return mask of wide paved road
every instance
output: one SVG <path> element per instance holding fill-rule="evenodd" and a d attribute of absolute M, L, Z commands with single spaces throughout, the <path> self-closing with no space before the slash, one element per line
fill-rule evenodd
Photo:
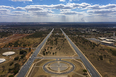
<path fill-rule="evenodd" d="M 25 77 L 25 76 L 31 65 L 35 59 L 35 58 L 38 54 L 40 50 L 46 42 L 49 37 L 52 33 L 54 29 L 52 29 L 52 30 L 43 41 L 37 48 L 30 58 L 29 59 L 25 64 L 26 65 L 23 65 L 17 76 L 18 77 Z"/>
<path fill-rule="evenodd" d="M 90 73 L 92 77 L 100 77 L 100 75 L 98 73 L 89 62 L 84 56 L 78 49 L 75 45 L 74 43 L 73 45 L 73 43 L 64 32 L 61 28 L 62 33 L 64 34 L 66 38 L 72 46 L 77 53 L 80 57 L 80 58 L 86 67 L 87 69 Z"/>

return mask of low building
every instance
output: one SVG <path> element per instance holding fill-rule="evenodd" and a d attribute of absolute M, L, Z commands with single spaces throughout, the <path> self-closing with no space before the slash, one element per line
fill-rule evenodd
<path fill-rule="evenodd" d="M 115 42 L 115 40 L 113 39 L 104 39 L 107 41 L 111 42 Z"/>
<path fill-rule="evenodd" d="M 101 40 L 101 44 L 106 45 L 113 46 L 114 44 L 114 42 L 102 41 Z"/>
<path fill-rule="evenodd" d="M 10 51 L 2 53 L 3 56 L 9 56 L 15 54 L 15 52 L 13 51 Z"/>
<path fill-rule="evenodd" d="M 0 58 L 0 63 L 2 63 L 6 61 L 6 59 L 2 58 Z"/>
<path fill-rule="evenodd" d="M 99 37 L 100 40 L 104 40 L 108 38 L 103 37 Z"/>

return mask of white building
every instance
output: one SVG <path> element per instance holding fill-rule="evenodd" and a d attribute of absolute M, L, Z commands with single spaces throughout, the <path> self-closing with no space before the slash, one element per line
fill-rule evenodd
<path fill-rule="evenodd" d="M 102 41 L 100 42 L 104 45 L 108 45 L 113 46 L 114 44 L 114 42 Z"/>

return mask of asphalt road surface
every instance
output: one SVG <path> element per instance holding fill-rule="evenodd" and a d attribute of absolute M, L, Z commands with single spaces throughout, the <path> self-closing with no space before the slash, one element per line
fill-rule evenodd
<path fill-rule="evenodd" d="M 37 48 L 30 58 L 28 60 L 22 67 L 17 76 L 18 77 L 25 77 L 26 74 L 33 62 L 34 62 L 35 58 L 38 54 L 41 49 L 46 42 L 49 37 L 52 33 L 54 29 L 52 29 L 52 30 L 43 41 Z"/>
<path fill-rule="evenodd" d="M 62 32 L 66 38 L 72 46 L 77 53 L 84 64 L 91 75 L 93 77 L 100 77 L 100 75 L 98 73 L 89 62 L 84 56 L 78 49 L 75 45 L 74 43 L 73 45 L 73 43 L 69 38 L 64 32 L 61 28 L 61 30 Z"/>

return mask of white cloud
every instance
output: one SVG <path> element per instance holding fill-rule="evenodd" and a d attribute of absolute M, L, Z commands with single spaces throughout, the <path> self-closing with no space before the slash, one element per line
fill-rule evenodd
<path fill-rule="evenodd" d="M 2 17 L 2 19 L 5 19 L 5 15 L 8 18 L 9 17 L 14 20 L 15 21 L 14 19 L 18 18 L 17 22 L 18 21 L 23 21 L 23 20 L 27 21 L 28 20 L 33 22 L 34 21 L 63 21 L 65 22 L 66 21 L 68 22 L 73 21 L 71 22 L 76 21 L 74 22 L 81 21 L 79 22 L 84 21 L 93 21 L 97 20 L 95 21 L 100 21 L 99 18 L 104 19 L 105 22 L 105 18 L 106 20 L 107 22 L 108 20 L 106 18 L 110 18 L 111 19 L 110 21 L 116 21 L 116 4 L 110 4 L 104 5 L 94 4 L 94 5 L 86 3 L 66 3 L 68 4 L 63 4 L 41 5 L 28 5 L 24 7 L 14 7 L 10 6 L 0 5 L 0 22 Z M 25 0 L 13 0 L 16 1 L 27 1 Z M 59 13 L 58 15 L 58 12 L 54 11 L 55 10 L 59 11 Z M 83 10 L 84 8 L 84 12 Z M 102 19 L 101 21 L 103 21 Z"/>
<path fill-rule="evenodd" d="M 40 11 L 36 11 L 32 12 L 34 15 L 39 16 L 48 16 L 48 15 L 53 13 L 53 11 L 49 10 L 44 10 Z"/>
<path fill-rule="evenodd" d="M 31 0 L 10 0 L 13 1 L 33 1 Z"/>
<path fill-rule="evenodd" d="M 66 15 L 74 15 L 78 14 L 78 12 L 65 9 L 60 10 L 61 12 L 59 13 Z"/>
<path fill-rule="evenodd" d="M 4 9 L 2 8 L 9 9 L 16 9 L 14 7 L 10 6 L 0 5 L 0 9 Z"/>
<path fill-rule="evenodd" d="M 76 15 L 78 13 L 74 11 L 68 11 L 66 12 L 61 12 L 61 14 L 68 15 Z"/>
<path fill-rule="evenodd" d="M 82 4 L 75 3 L 71 3 L 69 4 L 73 6 L 73 8 L 82 8 L 83 9 L 88 7 L 89 6 L 91 5 L 87 3 L 80 3 Z"/>
<path fill-rule="evenodd" d="M 62 11 L 60 13 L 64 15 L 79 15 L 77 16 L 85 15 L 85 13 L 83 12 L 72 11 L 68 9 L 69 10 L 65 9 L 67 10 L 63 9 L 59 11 Z"/>
<path fill-rule="evenodd" d="M 41 10 L 41 8 L 52 9 L 73 9 L 73 5 L 66 4 L 68 5 L 61 4 L 58 4 L 54 5 L 29 5 L 24 8 L 34 8 L 32 9 L 36 8 L 40 8 Z"/>
<path fill-rule="evenodd" d="M 96 4 L 98 5 L 91 5 L 86 8 L 87 10 L 88 8 L 87 13 L 94 15 L 103 16 L 101 17 L 105 16 L 103 17 L 112 16 L 114 15 L 115 17 L 116 11 L 116 4 L 112 4 L 104 5 L 100 5 Z M 90 11 L 90 9 L 91 9 L 91 10 Z"/>
<path fill-rule="evenodd" d="M 26 7 L 24 8 L 28 11 L 35 11 L 42 10 L 42 8 L 38 7 Z"/>
<path fill-rule="evenodd" d="M 14 9 L 19 10 L 25 10 L 25 8 L 23 7 L 17 7 Z"/>
<path fill-rule="evenodd" d="M 73 0 L 76 1 L 80 1 L 78 0 Z"/>
<path fill-rule="evenodd" d="M 6 15 L 10 13 L 10 10 L 8 9 L 0 9 L 0 15 Z"/>
<path fill-rule="evenodd" d="M 105 16 L 111 16 L 116 14 L 116 10 L 105 9 L 101 9 L 99 10 L 88 10 L 87 12 L 92 14 Z"/>
<path fill-rule="evenodd" d="M 60 0 L 60 2 L 65 2 L 65 0 Z"/>
<path fill-rule="evenodd" d="M 96 5 L 91 5 L 86 8 L 87 9 L 114 9 L 115 8 L 116 10 L 116 4 L 112 4 L 104 5 L 94 4 Z"/>
<path fill-rule="evenodd" d="M 13 11 L 12 13 L 16 15 L 22 15 L 28 13 L 24 11 Z"/>

